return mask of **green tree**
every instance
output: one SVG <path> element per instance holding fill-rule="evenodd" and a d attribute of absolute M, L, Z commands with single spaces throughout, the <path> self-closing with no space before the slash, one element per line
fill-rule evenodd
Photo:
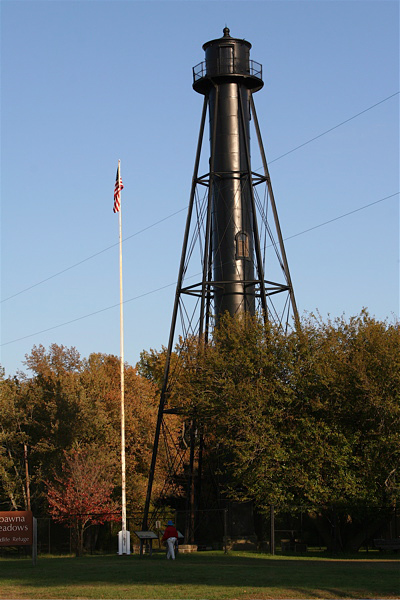
<path fill-rule="evenodd" d="M 255 318 L 225 316 L 215 331 L 212 342 L 197 359 L 197 367 L 186 371 L 186 396 L 196 400 L 196 411 L 205 426 L 208 443 L 208 455 L 221 475 L 220 486 L 231 499 L 253 499 L 261 510 L 272 504 L 285 508 L 301 505 L 319 507 L 317 515 L 333 507 L 341 514 L 339 545 L 358 547 L 380 522 L 399 496 L 396 478 L 399 461 L 400 404 L 399 399 L 399 325 L 379 322 L 364 313 L 347 321 L 343 318 L 325 324 L 314 318 L 304 320 L 301 330 L 288 336 Z"/>
<path fill-rule="evenodd" d="M 25 364 L 34 375 L 30 377 L 20 374 L 17 401 L 18 407 L 23 417 L 21 428 L 26 442 L 28 467 L 30 476 L 32 495 L 32 506 L 36 512 L 42 512 L 45 508 L 45 489 L 43 481 L 49 478 L 52 472 L 61 468 L 64 449 L 70 449 L 79 440 L 83 433 L 85 425 L 81 418 L 82 392 L 79 379 L 82 366 L 81 359 L 76 349 L 52 344 L 47 352 L 43 346 L 34 346 L 30 354 L 26 356 Z"/>
<path fill-rule="evenodd" d="M 113 355 L 92 354 L 86 359 L 81 359 L 76 349 L 53 344 L 46 350 L 43 346 L 33 347 L 32 351 L 26 358 L 26 364 L 32 375 L 7 380 L 0 378 L 2 419 L 0 429 L 0 474 L 2 485 L 1 501 L 4 506 L 15 508 L 27 507 L 26 490 L 26 465 L 28 465 L 33 508 L 38 515 L 47 509 L 45 481 L 51 481 L 54 473 L 60 473 L 65 451 L 69 452 L 83 443 L 106 449 L 109 460 L 113 462 L 115 493 L 120 495 L 121 477 L 121 439 L 120 366 L 119 359 Z M 156 386 L 148 380 L 137 373 L 136 369 L 125 364 L 126 453 L 127 477 L 127 510 L 139 510 L 143 505 L 151 454 L 157 408 Z M 158 486 L 163 485 L 161 472 L 156 482 Z M 25 447 L 29 454 L 26 462 L 24 451 Z"/>
<path fill-rule="evenodd" d="M 303 322 L 303 344 L 299 344 L 296 378 L 297 399 L 307 408 L 308 427 L 299 456 L 299 469 L 310 476 L 310 483 L 314 484 L 315 496 L 309 493 L 311 485 L 306 485 L 306 500 L 324 506 L 334 505 L 341 514 L 339 545 L 356 550 L 385 518 L 388 508 L 393 507 L 399 497 L 399 487 L 396 483 L 400 454 L 400 398 L 399 394 L 400 374 L 400 347 L 399 324 L 376 321 L 364 310 L 360 315 L 346 321 L 344 317 L 325 323 L 315 317 Z"/>
<path fill-rule="evenodd" d="M 269 325 L 264 325 L 261 320 L 249 316 L 233 317 L 225 315 L 214 332 L 213 340 L 199 356 L 199 367 L 193 371 L 191 397 L 197 401 L 197 410 L 199 417 L 205 424 L 206 441 L 208 457 L 214 464 L 222 487 L 231 499 L 242 500 L 254 499 L 260 507 L 286 501 L 290 493 L 285 486 L 284 477 L 289 459 L 289 449 L 285 444 L 285 437 L 292 428 L 290 409 L 294 399 L 294 392 L 289 382 L 291 362 L 290 349 L 286 338 Z"/>
<path fill-rule="evenodd" d="M 28 496 L 27 492 L 29 488 L 27 484 L 24 453 L 28 439 L 25 431 L 26 417 L 20 403 L 21 385 L 17 378 L 11 378 L 5 379 L 3 369 L 0 373 L 0 478 L 1 485 L 0 500 L 3 510 L 9 510 L 28 509 Z"/>

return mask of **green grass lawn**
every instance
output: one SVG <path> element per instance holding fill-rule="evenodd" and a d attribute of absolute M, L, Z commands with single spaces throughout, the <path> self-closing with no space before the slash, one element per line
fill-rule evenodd
<path fill-rule="evenodd" d="M 361 558 L 283 557 L 249 553 L 232 553 L 224 556 L 223 551 L 181 555 L 174 561 L 167 561 L 164 554 L 140 557 L 136 555 L 129 556 L 39 557 L 35 568 L 29 558 L 0 558 L 0 599 L 100 599 L 174 599 L 233 600 L 304 598 L 312 599 L 357 598 L 400 598 L 400 564 L 395 555 L 380 556 L 374 559 L 365 555 Z"/>

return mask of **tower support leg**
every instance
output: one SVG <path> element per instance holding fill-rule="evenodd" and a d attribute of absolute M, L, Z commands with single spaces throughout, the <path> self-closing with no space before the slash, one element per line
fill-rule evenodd
<path fill-rule="evenodd" d="M 152 490 L 153 485 L 160 435 L 168 386 L 168 382 L 170 366 L 170 361 L 173 345 L 182 284 L 192 215 L 196 188 L 198 173 L 207 109 L 207 96 L 204 100 L 194 169 L 191 192 L 181 257 L 173 311 L 166 360 L 162 390 L 161 391 L 153 449 L 146 497 L 144 511 L 142 528 L 144 531 L 148 529 L 148 521 Z"/>

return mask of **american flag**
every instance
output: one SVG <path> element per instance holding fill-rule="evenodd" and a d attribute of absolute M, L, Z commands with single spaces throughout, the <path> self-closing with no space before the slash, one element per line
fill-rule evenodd
<path fill-rule="evenodd" d="M 114 192 L 114 201 L 113 212 L 116 213 L 120 211 L 121 201 L 121 191 L 124 187 L 122 181 L 120 173 L 120 162 L 118 162 L 118 166 L 117 171 Z"/>

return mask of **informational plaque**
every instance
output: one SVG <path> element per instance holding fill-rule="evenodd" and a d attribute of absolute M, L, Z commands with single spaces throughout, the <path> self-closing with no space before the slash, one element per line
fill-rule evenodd
<path fill-rule="evenodd" d="M 158 539 L 158 538 L 157 534 L 151 531 L 135 531 L 136 536 L 140 539 L 140 555 L 144 554 L 143 553 L 144 547 L 146 544 L 149 548 L 150 557 L 152 554 L 152 545 L 153 539 Z"/>
<path fill-rule="evenodd" d="M 4 512 L 0 512 L 0 546 L 33 545 L 33 516 L 31 511 L 8 511 Z"/>
<path fill-rule="evenodd" d="M 136 531 L 134 532 L 140 540 L 158 539 L 158 538 L 157 534 L 151 531 Z"/>

